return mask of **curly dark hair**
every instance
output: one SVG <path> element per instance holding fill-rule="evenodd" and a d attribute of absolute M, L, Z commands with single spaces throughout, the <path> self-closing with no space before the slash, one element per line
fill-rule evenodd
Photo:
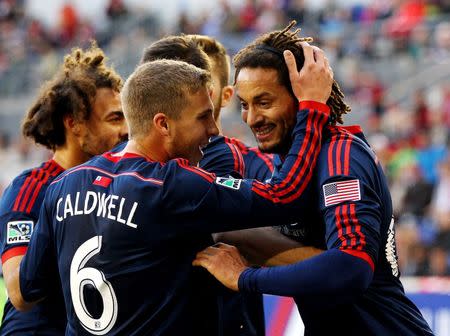
<path fill-rule="evenodd" d="M 35 143 L 41 144 L 49 149 L 54 150 L 65 143 L 65 131 L 63 119 L 66 115 L 71 115 L 77 120 L 88 120 L 91 114 L 92 106 L 97 90 L 101 88 L 109 88 L 119 92 L 124 82 L 113 68 L 106 65 L 106 57 L 103 52 L 93 41 L 90 48 L 84 51 L 79 48 L 73 49 L 71 53 L 65 56 L 64 62 L 53 78 L 43 85 L 38 96 L 27 113 L 22 124 L 22 132 L 24 136 L 33 139 Z"/>
<path fill-rule="evenodd" d="M 235 72 L 234 81 L 235 81 L 241 69 L 246 67 L 255 68 L 259 67 L 273 69 L 277 70 L 280 83 L 288 89 L 294 99 L 295 97 L 290 83 L 288 70 L 282 54 L 284 50 L 289 50 L 294 54 L 298 69 L 302 68 L 304 64 L 304 57 L 303 50 L 299 42 L 311 42 L 314 40 L 310 37 L 299 37 L 300 28 L 292 31 L 290 30 L 297 22 L 292 20 L 289 25 L 282 30 L 270 32 L 262 35 L 253 42 L 238 52 L 233 59 L 233 63 L 235 67 Z M 344 96 L 338 84 L 334 79 L 331 94 L 326 104 L 330 107 L 333 122 L 343 123 L 342 115 L 348 113 L 351 109 L 344 100 Z"/>

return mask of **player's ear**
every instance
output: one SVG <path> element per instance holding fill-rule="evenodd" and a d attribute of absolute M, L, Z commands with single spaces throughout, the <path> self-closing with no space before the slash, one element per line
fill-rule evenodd
<path fill-rule="evenodd" d="M 163 113 L 157 113 L 153 118 L 153 126 L 157 132 L 161 134 L 162 135 L 166 136 L 170 134 L 169 123 L 168 117 Z"/>
<path fill-rule="evenodd" d="M 226 85 L 222 90 L 222 99 L 221 106 L 222 108 L 227 106 L 229 103 L 234 93 L 234 89 L 233 86 L 230 85 Z"/>

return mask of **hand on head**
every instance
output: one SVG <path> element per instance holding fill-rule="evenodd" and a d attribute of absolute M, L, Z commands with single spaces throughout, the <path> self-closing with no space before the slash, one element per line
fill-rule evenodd
<path fill-rule="evenodd" d="M 195 266 L 201 266 L 205 268 L 225 286 L 235 291 L 238 291 L 238 282 L 240 274 L 247 268 L 246 262 L 239 252 L 237 248 L 234 246 L 219 242 L 197 253 L 196 258 L 192 264 Z"/>
<path fill-rule="evenodd" d="M 333 81 L 333 73 L 328 61 L 323 52 L 320 48 L 310 45 L 306 42 L 300 42 L 303 49 L 305 61 L 301 70 L 297 71 L 296 61 L 294 56 L 291 51 L 287 50 L 284 51 L 284 56 L 287 67 L 288 67 L 289 75 L 293 91 L 299 101 L 304 101 L 309 100 L 326 103 L 331 93 Z"/>

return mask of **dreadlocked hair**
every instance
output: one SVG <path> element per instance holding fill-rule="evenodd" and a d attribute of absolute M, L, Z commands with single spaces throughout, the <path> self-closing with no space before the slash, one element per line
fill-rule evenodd
<path fill-rule="evenodd" d="M 290 50 L 295 57 L 298 71 L 302 68 L 305 60 L 302 47 L 299 42 L 311 42 L 314 40 L 310 37 L 303 37 L 299 36 L 300 28 L 291 31 L 291 28 L 297 23 L 294 19 L 283 30 L 270 32 L 260 36 L 255 41 L 239 51 L 233 58 L 233 62 L 235 69 L 234 83 L 242 68 L 264 68 L 275 69 L 278 73 L 280 83 L 287 88 L 291 95 L 296 99 L 290 82 L 288 70 L 284 60 L 283 53 L 284 50 Z M 331 94 L 326 104 L 330 107 L 332 123 L 343 123 L 343 115 L 350 112 L 351 108 L 344 100 L 344 95 L 341 90 L 338 83 L 334 80 L 332 86 Z"/>
<path fill-rule="evenodd" d="M 98 88 L 108 88 L 118 92 L 121 90 L 123 83 L 121 78 L 114 69 L 106 65 L 106 58 L 103 52 L 93 41 L 90 48 L 84 51 L 79 48 L 73 49 L 71 53 L 65 56 L 63 63 L 51 80 L 43 84 L 37 97 L 25 117 L 22 124 L 22 134 L 26 137 L 33 139 L 35 143 L 43 145 L 49 149 L 54 150 L 65 143 L 65 131 L 63 120 L 66 115 L 70 115 L 77 120 L 89 120 L 92 111 L 92 107 Z"/>

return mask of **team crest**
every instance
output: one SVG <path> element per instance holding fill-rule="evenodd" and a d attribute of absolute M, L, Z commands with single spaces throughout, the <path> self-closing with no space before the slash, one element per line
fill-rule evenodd
<path fill-rule="evenodd" d="M 242 180 L 240 179 L 236 179 L 229 177 L 217 177 L 215 183 L 222 186 L 230 188 L 230 189 L 239 190 Z"/>
<path fill-rule="evenodd" d="M 29 242 L 32 234 L 34 225 L 33 221 L 12 221 L 7 223 L 7 244 L 24 243 Z"/>

